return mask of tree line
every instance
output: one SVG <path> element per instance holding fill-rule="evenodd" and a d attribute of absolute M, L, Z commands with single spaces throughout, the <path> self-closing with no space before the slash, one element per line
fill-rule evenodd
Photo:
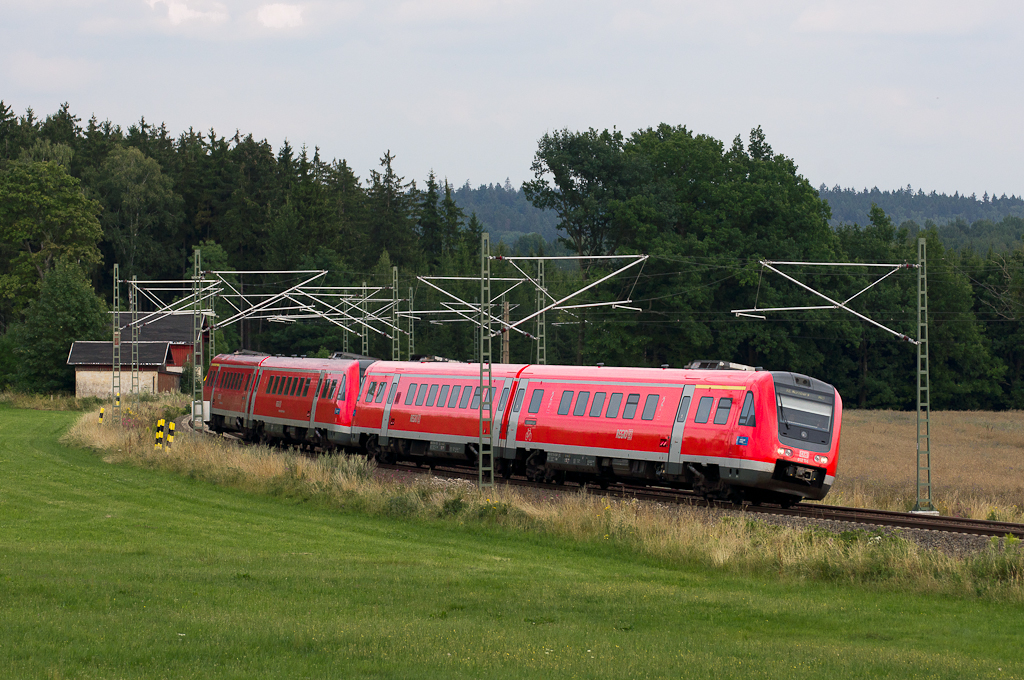
<path fill-rule="evenodd" d="M 534 231 L 495 248 L 509 254 L 650 255 L 644 267 L 591 290 L 577 303 L 630 301 L 626 308 L 591 307 L 548 315 L 548 362 L 678 367 L 696 358 L 716 358 L 812 375 L 835 384 L 849 406 L 868 408 L 912 408 L 914 397 L 914 348 L 849 315 L 829 310 L 773 314 L 762 320 L 734 316 L 733 308 L 817 305 L 807 292 L 761 269 L 760 260 L 835 262 L 915 262 L 918 236 L 928 239 L 933 407 L 1002 409 L 1024 407 L 1024 353 L 1021 348 L 1024 257 L 1019 238 L 1006 249 L 987 251 L 949 246 L 936 225 L 897 221 L 875 204 L 855 223 L 833 225 L 831 204 L 799 173 L 793 160 L 774 152 L 759 127 L 727 144 L 680 126 L 662 125 L 625 134 L 617 130 L 555 131 L 539 139 L 530 182 L 459 189 L 432 173 L 420 183 L 402 177 L 389 150 L 363 179 L 343 160 L 324 160 L 317 149 L 273 148 L 250 135 L 183 132 L 176 136 L 143 120 L 126 128 L 94 117 L 84 123 L 65 106 L 41 120 L 30 110 L 19 117 L 0 102 L 0 363 L 0 381 L 35 389 L 67 389 L 73 382 L 64 364 L 71 339 L 109 338 L 104 312 L 110 306 L 111 265 L 118 261 L 124 278 L 169 279 L 191 275 L 192 252 L 200 249 L 207 269 L 327 269 L 329 285 L 391 284 L 391 265 L 399 266 L 402 298 L 412 286 L 416 310 L 438 309 L 445 297 L 417 281 L 416 275 L 475 276 L 479 271 L 480 232 L 491 227 L 464 207 L 467 195 L 513 224 L 512 215 L 554 216 L 557 243 Z M 330 325 L 253 323 L 224 329 L 218 348 L 243 347 L 281 354 L 309 354 L 341 349 L 345 335 Z M 855 299 L 850 306 L 912 338 L 915 330 L 916 277 L 899 273 Z M 433 323 L 425 316 L 415 326 L 416 352 L 472 360 L 478 337 L 469 323 Z M 872 281 L 862 269 L 789 267 L 791 274 L 837 299 L 845 299 Z M 548 267 L 547 283 L 552 295 L 564 295 L 612 271 L 605 260 Z M 534 361 L 533 326 L 510 333 L 512 362 Z M 516 319 L 534 310 L 534 290 L 521 285 L 507 294 Z M 480 288 L 470 281 L 450 284 L 460 298 L 475 302 Z M 390 358 L 390 339 L 372 333 L 370 354 Z M 510 262 L 495 261 L 493 276 L 520 276 Z M 50 345 L 42 341 L 41 326 L 62 328 Z M 72 305 L 84 318 L 64 318 Z M 267 286 L 284 281 L 261 280 L 247 285 Z"/>

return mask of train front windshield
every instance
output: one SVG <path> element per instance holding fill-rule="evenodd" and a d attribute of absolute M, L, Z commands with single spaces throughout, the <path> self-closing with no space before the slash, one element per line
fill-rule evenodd
<path fill-rule="evenodd" d="M 828 444 L 831 440 L 831 436 L 834 402 L 834 394 L 827 394 L 820 392 L 776 384 L 776 394 L 780 436 L 804 442 L 819 444 Z"/>

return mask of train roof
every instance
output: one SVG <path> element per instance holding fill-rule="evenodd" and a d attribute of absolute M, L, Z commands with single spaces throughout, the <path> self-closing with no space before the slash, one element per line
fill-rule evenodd
<path fill-rule="evenodd" d="M 372 364 L 374 373 L 418 374 L 440 374 L 463 378 L 478 378 L 480 374 L 480 365 L 476 363 L 430 362 L 398 362 L 383 361 Z M 527 364 L 492 364 L 492 374 L 496 377 L 515 377 L 522 369 L 527 368 Z"/>
<path fill-rule="evenodd" d="M 302 369 L 314 371 L 324 370 L 331 371 L 341 371 L 346 369 L 354 363 L 361 363 L 355 360 L 344 359 L 309 358 L 295 357 L 279 357 L 249 352 L 240 352 L 231 354 L 222 354 L 215 357 L 214 362 L 222 365 L 261 366 L 265 368 L 277 368 Z"/>

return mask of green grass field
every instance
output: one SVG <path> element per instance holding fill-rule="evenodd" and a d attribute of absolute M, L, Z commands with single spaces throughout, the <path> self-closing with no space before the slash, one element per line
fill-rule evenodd
<path fill-rule="evenodd" d="M 274 497 L 254 495 L 145 468 L 104 463 L 97 453 L 58 445 L 57 438 L 80 414 L 0 409 L 0 678 L 254 677 L 321 678 L 409 677 L 810 678 L 865 677 L 1024 678 L 1024 607 L 991 600 L 897 594 L 866 588 L 756 579 L 658 563 L 609 543 L 577 543 L 448 521 L 404 520 L 362 516 Z"/>

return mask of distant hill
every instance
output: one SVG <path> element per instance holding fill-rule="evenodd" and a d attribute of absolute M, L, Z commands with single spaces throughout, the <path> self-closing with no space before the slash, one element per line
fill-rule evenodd
<path fill-rule="evenodd" d="M 819 196 L 828 202 L 831 208 L 833 225 L 848 223 L 865 224 L 869 220 L 867 216 L 873 202 L 883 210 L 898 224 L 909 220 L 923 226 L 928 220 L 938 225 L 960 221 L 968 223 L 984 220 L 997 223 L 1007 216 L 1024 217 L 1024 198 L 1016 196 L 990 196 L 987 192 L 980 198 L 973 194 L 968 196 L 955 193 L 951 196 L 933 191 L 927 194 L 919 189 L 915 191 L 909 184 L 904 188 L 891 191 L 882 191 L 876 188 L 859 191 L 852 188 L 828 187 L 823 184 L 819 187 Z"/>
<path fill-rule="evenodd" d="M 483 224 L 485 229 L 505 243 L 510 245 L 515 243 L 520 237 L 532 233 L 537 233 L 547 242 L 556 239 L 558 219 L 553 211 L 541 210 L 533 206 L 527 199 L 521 188 L 516 189 L 507 178 L 504 184 L 483 184 L 473 189 L 468 181 L 452 193 L 457 203 L 467 216 L 474 212 Z"/>
<path fill-rule="evenodd" d="M 1019 246 L 1024 238 L 1024 198 L 1016 196 L 960 195 L 914 190 L 910 185 L 901 189 L 883 191 L 877 188 L 858 190 L 836 186 L 830 189 L 823 183 L 819 188 L 819 196 L 828 202 L 832 211 L 832 224 L 853 223 L 863 225 L 868 222 L 868 213 L 873 203 L 883 209 L 897 225 L 911 222 L 911 232 L 935 224 L 946 246 L 958 250 L 969 247 L 983 253 L 989 250 L 1003 251 Z M 521 188 L 515 189 L 507 178 L 504 183 L 482 184 L 474 188 L 468 181 L 452 193 L 457 203 L 469 215 L 474 212 L 494 238 L 514 248 L 522 237 L 538 233 L 547 245 L 556 240 L 558 219 L 554 212 L 535 208 L 527 199 Z M 522 239 L 516 254 L 526 254 L 537 241 L 536 237 Z"/>

